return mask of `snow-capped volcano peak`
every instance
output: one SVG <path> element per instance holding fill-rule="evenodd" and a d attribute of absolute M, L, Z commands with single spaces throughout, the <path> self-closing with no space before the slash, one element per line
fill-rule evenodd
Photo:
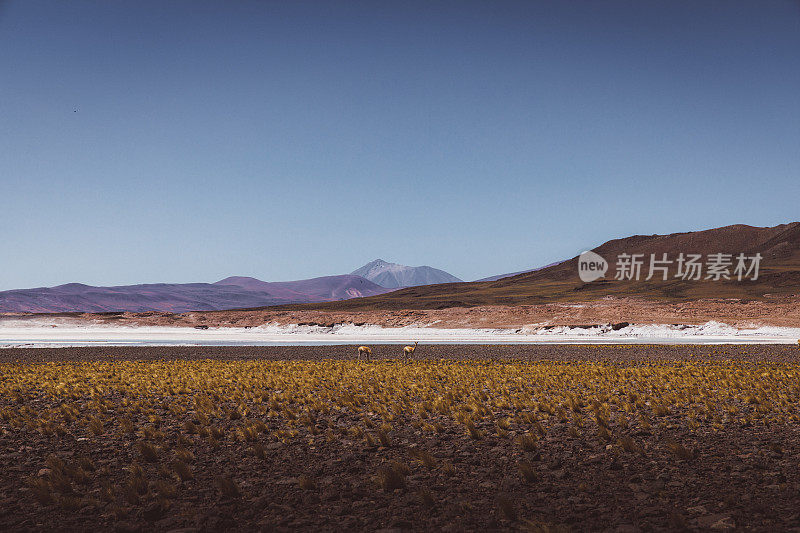
<path fill-rule="evenodd" d="M 359 269 L 359 271 L 365 271 L 372 276 L 376 276 L 386 272 L 400 272 L 413 267 L 410 267 L 385 261 L 381 259 L 377 259 L 368 263 Z M 368 276 L 367 279 L 371 279 Z"/>
<path fill-rule="evenodd" d="M 381 259 L 377 259 L 356 270 L 351 274 L 361 276 L 381 286 L 388 288 L 394 288 L 443 283 L 461 282 L 461 280 L 444 271 L 427 266 L 412 267 L 388 262 Z"/>

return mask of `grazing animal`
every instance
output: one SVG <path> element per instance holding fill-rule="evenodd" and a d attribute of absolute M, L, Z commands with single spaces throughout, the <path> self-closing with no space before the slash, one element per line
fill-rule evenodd
<path fill-rule="evenodd" d="M 418 340 L 417 342 L 415 342 L 414 346 L 405 346 L 403 349 L 404 355 L 409 357 L 413 355 L 418 344 Z"/>
<path fill-rule="evenodd" d="M 370 357 L 371 356 L 372 352 L 371 348 L 366 346 L 362 346 L 358 347 L 358 359 L 360 360 L 362 356 L 363 354 L 368 361 Z"/>

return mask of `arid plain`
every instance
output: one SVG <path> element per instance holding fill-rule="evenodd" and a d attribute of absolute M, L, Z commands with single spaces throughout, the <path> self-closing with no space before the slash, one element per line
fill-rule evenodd
<path fill-rule="evenodd" d="M 513 529 L 542 531 L 728 529 L 771 531 L 800 526 L 799 419 L 800 370 L 798 346 L 505 346 L 443 345 L 421 346 L 413 358 L 399 358 L 397 346 L 375 346 L 371 361 L 356 361 L 354 346 L 280 347 L 97 347 L 2 350 L 0 424 L 3 529 L 133 531 L 272 530 L 482 530 Z"/>

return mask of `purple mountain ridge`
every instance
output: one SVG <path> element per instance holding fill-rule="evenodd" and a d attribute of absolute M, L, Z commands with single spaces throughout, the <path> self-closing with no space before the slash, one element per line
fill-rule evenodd
<path fill-rule="evenodd" d="M 285 282 L 266 282 L 250 277 L 229 277 L 215 283 L 196 283 L 174 284 L 165 283 L 102 287 L 73 283 L 52 287 L 0 291 L 0 312 L 19 312 L 42 313 L 65 312 L 133 312 L 160 311 L 178 313 L 193 311 L 204 311 L 266 306 L 296 303 L 308 303 L 333 301 L 381 294 L 392 291 L 359 276 L 341 275 Z"/>
<path fill-rule="evenodd" d="M 394 290 L 382 287 L 360 276 L 350 275 L 333 275 L 303 280 L 284 282 L 266 282 L 250 277 L 228 277 L 213 284 L 219 286 L 234 286 L 253 291 L 262 291 L 284 299 L 310 301 L 333 301 L 382 294 Z"/>
<path fill-rule="evenodd" d="M 491 276 L 475 280 L 477 282 L 494 281 L 527 273 L 534 272 L 559 264 L 564 261 L 559 261 L 540 267 L 528 270 L 521 271 Z"/>

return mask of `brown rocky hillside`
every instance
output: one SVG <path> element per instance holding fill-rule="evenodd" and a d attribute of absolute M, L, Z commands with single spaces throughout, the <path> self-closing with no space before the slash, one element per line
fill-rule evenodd
<path fill-rule="evenodd" d="M 409 288 L 377 296 L 344 301 L 291 307 L 301 309 L 345 310 L 372 309 L 434 309 L 488 305 L 529 305 L 555 302 L 590 301 L 608 296 L 640 298 L 670 302 L 712 298 L 726 298 L 748 300 L 800 294 L 800 221 L 787 224 L 763 228 L 744 225 L 734 225 L 709 230 L 665 235 L 639 235 L 608 241 L 593 250 L 610 262 L 606 278 L 589 283 L 582 282 L 578 275 L 578 257 L 540 270 L 496 281 L 432 285 Z M 673 261 L 681 254 L 701 254 L 704 264 L 710 254 L 725 253 L 735 256 L 741 253 L 751 256 L 760 253 L 762 257 L 758 279 L 728 280 L 685 280 L 673 277 L 678 267 L 674 264 L 670 267 L 669 278 L 664 282 L 659 275 L 645 282 L 651 253 L 660 258 L 664 252 Z M 622 253 L 643 254 L 645 259 L 640 280 L 620 281 L 614 279 L 617 256 Z"/>

